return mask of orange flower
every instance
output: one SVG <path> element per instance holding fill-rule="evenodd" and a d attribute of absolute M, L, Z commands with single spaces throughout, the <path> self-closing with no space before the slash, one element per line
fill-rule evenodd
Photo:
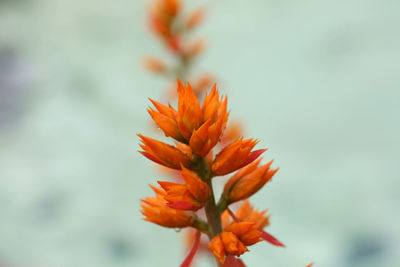
<path fill-rule="evenodd" d="M 267 210 L 258 211 L 250 204 L 249 200 L 245 200 L 238 210 L 237 209 L 236 216 L 237 218 L 242 221 L 254 222 L 256 228 L 261 229 L 269 225 L 269 215 L 265 215 L 267 211 Z"/>
<path fill-rule="evenodd" d="M 262 229 L 265 225 L 269 224 L 269 218 L 264 216 L 265 211 L 259 212 L 255 210 L 250 204 L 245 202 L 237 213 L 240 217 L 240 218 L 236 215 L 227 207 L 226 211 L 222 214 L 221 219 L 224 227 L 228 228 L 230 225 L 230 219 L 228 215 L 230 215 L 235 222 L 242 222 L 247 219 L 254 223 L 256 228 L 262 233 L 261 238 L 271 244 L 276 246 L 285 247 L 285 245 L 276 238 Z"/>
<path fill-rule="evenodd" d="M 191 210 L 195 211 L 203 207 L 205 203 L 208 199 L 210 195 L 211 191 L 209 186 L 204 182 L 201 179 L 197 174 L 183 167 L 181 173 L 186 184 L 181 184 L 170 182 L 164 182 L 160 181 L 158 182 L 167 194 L 164 198 L 168 202 L 168 206 L 175 209 L 182 210 Z"/>
<path fill-rule="evenodd" d="M 259 157 L 266 149 L 251 151 L 258 142 L 252 139 L 243 140 L 242 137 L 234 142 L 226 146 L 216 157 L 212 165 L 212 170 L 214 175 L 225 175 L 243 167 L 250 163 Z"/>
<path fill-rule="evenodd" d="M 261 160 L 260 159 L 248 165 L 240 170 L 228 180 L 228 181 L 225 185 L 223 195 L 228 204 L 241 200 L 248 198 L 262 188 L 272 177 L 276 173 L 278 169 L 269 169 L 273 161 L 261 166 L 258 166 Z"/>
<path fill-rule="evenodd" d="M 189 140 L 193 131 L 199 127 L 203 121 L 202 111 L 198 100 L 191 87 L 190 83 L 187 83 L 184 87 L 179 80 L 177 80 L 178 84 L 178 112 L 177 121 L 178 127 L 183 137 L 187 140 Z"/>
<path fill-rule="evenodd" d="M 267 211 L 267 210 L 258 211 L 250 204 L 249 200 L 246 199 L 236 212 L 235 217 L 239 220 L 237 221 L 253 222 L 256 228 L 260 230 L 269 225 L 269 215 L 265 215 Z M 231 220 L 229 213 L 226 209 L 222 214 L 221 217 L 222 225 L 224 229 L 234 222 L 234 221 Z"/>
<path fill-rule="evenodd" d="M 219 235 L 213 238 L 210 242 L 208 246 L 210 250 L 219 261 L 222 265 L 225 261 L 225 256 L 232 255 L 239 256 L 248 251 L 247 247 L 261 241 L 262 232 L 258 230 L 253 222 L 240 222 L 238 223 L 234 223 L 229 226 Z"/>
<path fill-rule="evenodd" d="M 157 124 L 167 137 L 171 137 L 177 140 L 178 141 L 184 141 L 184 139 L 181 134 L 178 127 L 176 120 L 177 113 L 175 109 L 174 108 L 170 106 L 168 107 L 155 101 L 151 99 L 150 100 L 156 108 L 159 111 L 153 110 L 155 109 L 149 108 L 147 110 L 154 121 Z"/>
<path fill-rule="evenodd" d="M 227 98 L 221 99 L 215 85 L 209 94 L 205 98 L 202 108 L 190 84 L 182 85 L 178 79 L 178 111 L 168 105 L 168 107 L 150 99 L 157 110 L 151 108 L 147 109 L 150 115 L 166 136 L 172 137 L 178 141 L 189 144 L 192 150 L 199 156 L 205 157 L 218 142 L 222 134 L 227 122 L 229 114 L 227 111 Z"/>
<path fill-rule="evenodd" d="M 145 151 L 138 151 L 142 154 L 149 159 L 157 163 L 173 169 L 180 169 L 182 165 L 187 167 L 191 165 L 191 160 L 188 154 L 186 154 L 181 150 L 173 146 L 164 143 L 159 141 L 139 134 L 138 136 L 142 139 L 141 142 L 144 143 L 139 146 Z"/>
<path fill-rule="evenodd" d="M 156 194 L 156 197 L 148 197 L 145 199 L 141 200 L 141 205 L 142 209 L 141 213 L 145 216 L 145 220 L 152 222 L 161 226 L 172 228 L 182 228 L 187 227 L 192 225 L 194 221 L 196 216 L 194 212 L 190 211 L 184 211 L 173 209 L 167 206 L 167 201 L 163 198 L 166 196 L 166 192 L 163 189 L 152 186 L 151 187 Z"/>
<path fill-rule="evenodd" d="M 206 156 L 209 152 L 218 142 L 221 137 L 226 125 L 228 118 L 229 114 L 227 111 L 227 98 L 222 99 L 221 100 L 215 84 L 210 93 L 206 96 L 202 107 L 202 111 L 203 119 L 205 123 L 201 125 L 198 129 L 194 131 L 190 139 L 190 146 L 198 155 L 202 156 Z"/>

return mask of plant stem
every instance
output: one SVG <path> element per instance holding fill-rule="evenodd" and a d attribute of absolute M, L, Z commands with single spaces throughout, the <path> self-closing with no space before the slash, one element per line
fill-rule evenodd
<path fill-rule="evenodd" d="M 211 189 L 211 195 L 209 199 L 206 204 L 205 209 L 208 225 L 209 235 L 210 233 L 210 239 L 211 239 L 216 236 L 222 232 L 222 228 L 221 224 L 220 213 L 216 205 L 214 195 L 212 184 L 211 180 L 207 182 Z"/>
<path fill-rule="evenodd" d="M 209 198 L 206 203 L 205 207 L 205 211 L 207 219 L 208 227 L 208 231 L 210 239 L 216 236 L 222 232 L 221 220 L 220 216 L 221 214 L 216 204 L 212 183 L 212 175 L 211 171 L 207 165 L 206 161 L 204 157 L 197 157 L 197 167 L 198 165 L 197 173 L 202 179 L 204 181 L 209 185 L 211 193 Z"/>

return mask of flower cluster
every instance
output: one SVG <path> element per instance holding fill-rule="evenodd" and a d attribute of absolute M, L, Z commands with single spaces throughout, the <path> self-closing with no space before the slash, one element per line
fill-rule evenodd
<path fill-rule="evenodd" d="M 215 85 L 205 97 L 202 105 L 196 96 L 189 82 L 184 84 L 177 80 L 178 108 L 151 100 L 153 106 L 148 109 L 149 114 L 164 134 L 174 140 L 174 145 L 165 143 L 151 138 L 140 135 L 142 154 L 149 159 L 165 167 L 178 170 L 182 179 L 183 183 L 164 181 L 158 181 L 160 187 L 151 186 L 157 196 L 142 199 L 142 213 L 146 220 L 165 227 L 174 228 L 192 227 L 198 231 L 193 248 L 197 248 L 200 240 L 200 233 L 207 235 L 210 240 L 208 246 L 209 250 L 223 266 L 235 266 L 230 264 L 244 264 L 237 257 L 248 251 L 248 247 L 264 240 L 276 246 L 284 245 L 262 229 L 270 223 L 265 211 L 257 211 L 247 199 L 258 191 L 273 177 L 277 170 L 271 167 L 272 161 L 262 165 L 260 155 L 267 149 L 254 149 L 258 142 L 257 140 L 240 138 L 225 146 L 214 156 L 214 151 L 222 138 L 229 116 L 227 109 L 227 97 L 221 97 Z M 226 183 L 222 194 L 218 202 L 215 201 L 212 183 L 213 178 L 234 173 Z M 235 213 L 231 211 L 230 204 L 243 200 L 243 204 Z M 188 266 L 195 253 L 195 249 L 191 250 L 183 266 Z"/>

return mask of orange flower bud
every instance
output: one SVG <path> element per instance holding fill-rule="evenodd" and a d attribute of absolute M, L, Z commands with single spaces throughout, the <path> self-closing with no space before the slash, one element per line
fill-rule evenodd
<path fill-rule="evenodd" d="M 250 203 L 249 200 L 245 200 L 241 206 L 239 208 L 236 213 L 236 217 L 241 221 L 243 221 L 254 222 L 256 228 L 261 229 L 269 225 L 269 215 L 265 215 L 267 211 L 268 210 L 259 211 L 254 208 Z"/>
<path fill-rule="evenodd" d="M 244 139 L 240 138 L 223 149 L 221 151 L 216 157 L 213 163 L 212 168 L 214 175 L 225 175 L 243 167 L 250 163 L 259 157 L 267 149 L 262 149 L 254 151 L 251 151 L 258 142 L 252 139 L 242 140 Z"/>
<path fill-rule="evenodd" d="M 172 228 L 182 228 L 187 227 L 192 225 L 195 219 L 195 213 L 191 211 L 184 211 L 173 209 L 167 206 L 167 201 L 163 198 L 166 196 L 166 192 L 163 189 L 152 186 L 151 187 L 157 195 L 154 197 L 148 197 L 145 199 L 141 200 L 141 206 L 142 208 L 141 213 L 145 216 L 145 220 L 152 222 L 161 226 Z"/>
<path fill-rule="evenodd" d="M 225 231 L 220 234 L 222 242 L 224 245 L 225 251 L 227 254 L 239 256 L 249 250 L 246 247 L 239 239 L 234 233 Z"/>
<path fill-rule="evenodd" d="M 258 230 L 253 222 L 240 222 L 238 223 L 234 223 L 229 226 L 219 235 L 213 238 L 210 242 L 208 247 L 222 265 L 225 261 L 225 256 L 232 255 L 236 256 L 240 256 L 248 250 L 246 246 L 252 245 L 260 241 L 260 239 L 262 232 Z"/>
<path fill-rule="evenodd" d="M 160 60 L 157 58 L 155 57 L 149 56 L 145 58 L 143 64 L 144 68 L 148 70 L 149 71 L 157 73 L 162 73 L 166 71 L 167 69 L 166 65 Z"/>
<path fill-rule="evenodd" d="M 254 194 L 264 186 L 272 177 L 276 173 L 278 169 L 271 170 L 270 167 L 272 161 L 264 165 L 257 167 L 260 161 L 260 160 L 252 163 L 242 169 L 232 176 L 225 185 L 223 193 L 224 198 L 227 200 L 228 204 L 242 200 L 247 198 Z"/>
<path fill-rule="evenodd" d="M 155 101 L 150 99 L 158 111 L 155 110 L 151 108 L 148 108 L 147 110 L 154 121 L 157 124 L 167 137 L 171 137 L 177 140 L 178 141 L 184 141 L 184 139 L 180 133 L 176 120 L 176 111 L 171 107 L 167 107 Z"/>
<path fill-rule="evenodd" d="M 186 27 L 189 29 L 193 29 L 195 27 L 204 20 L 205 14 L 205 9 L 203 8 L 199 8 L 195 10 L 188 16 L 186 23 Z"/>
<path fill-rule="evenodd" d="M 210 93 L 211 94 L 206 95 L 202 108 L 203 117 L 206 122 L 200 126 L 201 127 L 194 131 L 190 140 L 190 145 L 197 154 L 201 156 L 206 156 L 209 152 L 217 143 L 222 135 L 224 128 L 225 130 L 226 123 L 228 119 L 229 113 L 227 113 L 227 98 L 221 99 L 219 98 L 219 94 L 216 88 L 215 84 L 213 88 Z"/>
<path fill-rule="evenodd" d="M 192 134 L 192 132 L 200 126 L 203 120 L 202 111 L 199 104 L 198 100 L 191 87 L 190 83 L 187 83 L 184 87 L 178 79 L 178 97 L 179 101 L 178 106 L 178 111 L 177 122 L 181 133 L 185 139 L 189 140 Z"/>
<path fill-rule="evenodd" d="M 243 223 L 242 218 L 246 218 L 246 217 L 252 220 L 251 223 L 254 223 L 254 228 L 258 228 L 256 229 L 261 232 L 261 238 L 266 241 L 273 245 L 282 247 L 286 246 L 276 238 L 262 229 L 262 227 L 264 227 L 268 221 L 265 219 L 269 219 L 264 216 L 265 211 L 264 211 L 260 213 L 256 211 L 255 212 L 249 203 L 247 203 L 247 207 L 242 207 L 245 209 L 251 209 L 249 210 L 245 210 L 245 213 L 241 214 L 238 212 L 236 213 L 243 217 L 241 218 L 237 217 L 228 207 L 223 214 L 223 217 L 220 219 L 224 219 L 223 224 L 224 222 L 224 227 L 225 229 L 231 226 L 232 224 L 229 225 L 230 219 L 226 218 L 226 214 L 229 214 L 234 220 L 235 221 L 239 223 Z M 255 232 L 252 234 L 254 238 L 255 237 L 259 234 Z"/>
<path fill-rule="evenodd" d="M 195 211 L 203 207 L 205 203 L 208 199 L 210 195 L 211 191 L 208 185 L 204 182 L 193 172 L 187 169 L 182 166 L 182 171 L 181 173 L 186 184 L 179 184 L 171 182 L 164 182 L 160 181 L 158 182 L 161 186 L 167 193 L 164 199 L 168 201 L 168 206 L 175 209 L 184 210 L 191 210 Z"/>
<path fill-rule="evenodd" d="M 231 232 L 235 234 L 240 240 L 244 245 L 249 246 L 261 241 L 262 232 L 257 229 L 254 222 L 238 222 L 232 224 L 225 229 L 225 231 Z"/>
<path fill-rule="evenodd" d="M 269 215 L 265 215 L 267 211 L 267 210 L 258 211 L 250 204 L 249 200 L 246 199 L 239 208 L 236 212 L 235 217 L 236 218 L 238 222 L 253 222 L 255 227 L 260 230 L 269 225 Z M 229 214 L 228 210 L 225 210 L 221 215 L 221 220 L 223 229 L 227 228 L 230 225 L 234 222 Z"/>
<path fill-rule="evenodd" d="M 144 143 L 139 146 L 145 151 L 138 151 L 142 154 L 149 159 L 157 163 L 173 169 L 180 169 L 182 165 L 187 167 L 191 165 L 191 159 L 187 155 L 177 148 L 159 141 L 139 134 L 138 136 L 142 139 L 141 142 Z"/>
<path fill-rule="evenodd" d="M 217 235 L 211 240 L 208 246 L 209 249 L 214 255 L 218 260 L 220 262 L 223 264 L 225 260 L 226 253 L 225 250 L 224 245 L 220 236 L 221 235 Z"/>
<path fill-rule="evenodd" d="M 183 166 L 182 167 L 182 171 L 181 173 L 186 184 L 186 186 L 189 192 L 200 202 L 206 202 L 210 196 L 211 192 L 210 188 L 207 183 L 204 182 L 196 173 L 191 171 Z"/>

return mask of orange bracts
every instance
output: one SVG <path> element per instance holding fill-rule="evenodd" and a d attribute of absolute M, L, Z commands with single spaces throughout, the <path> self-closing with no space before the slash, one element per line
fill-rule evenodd
<path fill-rule="evenodd" d="M 199 155 L 203 157 L 207 155 L 212 148 L 217 144 L 221 137 L 225 128 L 228 118 L 229 114 L 227 111 L 227 98 L 222 99 L 219 98 L 219 94 L 216 88 L 215 84 L 211 91 L 205 98 L 202 108 L 203 121 L 205 121 L 200 128 L 194 131 L 190 139 L 190 145 L 195 152 Z"/>
<path fill-rule="evenodd" d="M 249 200 L 245 200 L 236 213 L 236 216 L 239 220 L 244 221 L 254 222 L 256 228 L 261 229 L 269 225 L 269 215 L 265 215 L 267 211 L 267 210 L 258 211 L 251 205 Z"/>
<path fill-rule="evenodd" d="M 198 100 L 192 89 L 190 83 L 187 83 L 184 87 L 178 79 L 178 110 L 177 121 L 178 127 L 181 133 L 186 140 L 189 140 L 193 131 L 199 127 L 203 121 L 202 111 Z"/>
<path fill-rule="evenodd" d="M 197 174 L 183 167 L 181 173 L 186 184 L 181 184 L 169 182 L 164 182 L 160 181 L 158 182 L 161 186 L 167 193 L 164 197 L 165 200 L 168 201 L 168 206 L 175 209 L 182 210 L 191 210 L 195 211 L 203 207 L 205 202 L 207 201 L 209 197 L 211 192 L 209 186 L 204 182 L 201 179 Z"/>
<path fill-rule="evenodd" d="M 201 106 L 190 84 L 182 85 L 178 79 L 178 112 L 171 106 L 168 107 L 153 100 L 151 100 L 156 109 L 149 108 L 148 111 L 150 115 L 166 136 L 174 138 L 175 140 L 189 144 L 194 153 L 203 157 L 207 155 L 210 151 L 218 142 L 222 135 L 228 119 L 229 114 L 227 111 L 227 98 L 221 99 L 215 85 L 209 94 L 205 98 L 203 105 Z"/>
<path fill-rule="evenodd" d="M 139 134 L 138 136 L 142 139 L 142 144 L 139 146 L 145 151 L 138 151 L 143 155 L 149 159 L 157 163 L 173 169 L 180 169 L 182 165 L 187 167 L 191 165 L 191 160 L 189 157 L 189 155 L 177 147 L 172 146 L 159 141 Z"/>
<path fill-rule="evenodd" d="M 261 166 L 258 166 L 261 160 L 261 158 L 243 168 L 230 178 L 225 185 L 223 195 L 228 204 L 232 203 L 248 198 L 262 188 L 272 177 L 276 173 L 278 169 L 269 169 L 273 161 Z"/>
<path fill-rule="evenodd" d="M 212 170 L 214 175 L 225 175 L 232 172 L 237 170 L 245 166 L 253 161 L 259 157 L 267 149 L 262 149 L 254 151 L 251 151 L 258 142 L 258 141 L 251 139 L 244 140 L 241 138 L 228 145 L 218 154 L 213 162 L 212 166 Z"/>
<path fill-rule="evenodd" d="M 219 235 L 218 235 L 211 240 L 208 246 L 210 250 L 219 261 L 222 265 L 225 261 L 225 256 L 232 255 L 239 256 L 248 251 L 247 247 L 261 241 L 262 232 L 258 230 L 253 222 L 240 222 L 238 223 L 234 223 L 229 226 Z"/>
<path fill-rule="evenodd" d="M 267 211 L 268 210 L 259 211 L 254 208 L 250 203 L 250 201 L 246 199 L 236 212 L 235 217 L 240 221 L 252 222 L 254 223 L 256 228 L 261 230 L 265 227 L 269 225 L 269 215 L 265 215 Z M 227 210 L 225 210 L 221 216 L 222 224 L 223 227 L 226 228 L 236 220 L 232 220 Z"/>
<path fill-rule="evenodd" d="M 190 226 L 194 223 L 196 216 L 194 212 L 190 211 L 184 211 L 173 209 L 167 206 L 167 201 L 163 198 L 166 196 L 166 192 L 163 189 L 152 186 L 151 187 L 156 194 L 156 197 L 148 197 L 145 199 L 141 200 L 142 211 L 141 211 L 144 216 L 146 221 L 152 222 L 161 226 L 172 228 L 182 228 Z"/>

